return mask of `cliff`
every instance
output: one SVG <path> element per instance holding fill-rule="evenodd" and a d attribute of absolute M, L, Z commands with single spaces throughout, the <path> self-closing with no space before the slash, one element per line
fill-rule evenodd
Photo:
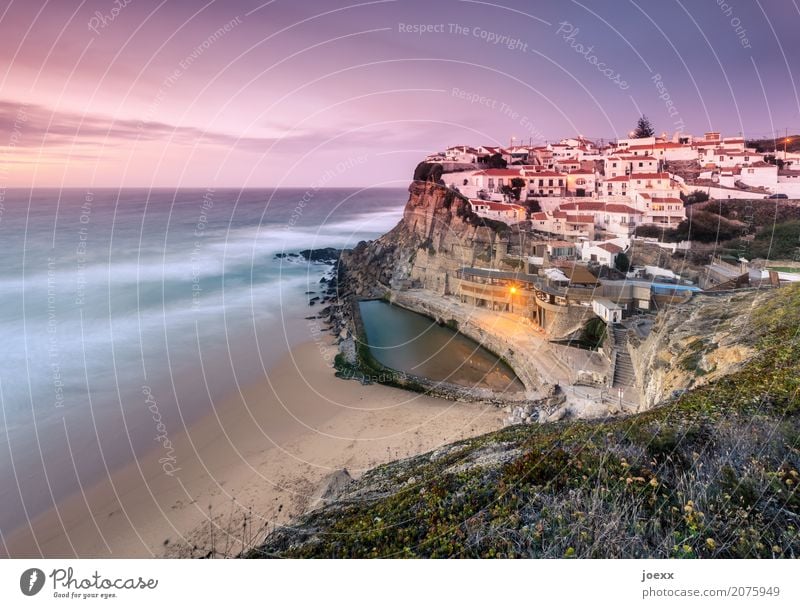
<path fill-rule="evenodd" d="M 271 534 L 249 557 L 657 557 L 797 557 L 800 553 L 800 396 L 800 285 L 762 292 L 749 291 L 718 300 L 701 298 L 683 306 L 675 316 L 700 331 L 722 313 L 716 330 L 695 336 L 705 342 L 702 350 L 679 346 L 689 335 L 673 335 L 679 323 L 663 312 L 650 342 L 640 344 L 645 360 L 662 360 L 658 373 L 667 379 L 690 355 L 700 370 L 718 370 L 648 412 L 613 420 L 517 426 L 444 447 L 431 453 L 379 467 L 343 487 L 330 504 Z M 653 400 L 670 392 L 670 380 L 653 380 Z M 722 369 L 720 357 L 736 360 Z"/>
<path fill-rule="evenodd" d="M 752 290 L 696 295 L 688 303 L 671 305 L 659 316 L 646 340 L 637 339 L 635 334 L 629 336 L 629 348 L 637 380 L 637 386 L 641 387 L 642 409 L 649 409 L 678 392 L 708 384 L 736 371 L 756 354 L 756 340 L 750 331 L 753 311 L 771 298 L 771 292 Z"/>
<path fill-rule="evenodd" d="M 409 188 L 409 198 L 405 208 L 403 218 L 396 227 L 375 241 L 361 243 L 351 251 L 343 253 L 341 260 L 341 270 L 346 276 L 347 291 L 342 295 L 381 296 L 386 289 L 412 286 L 424 287 L 438 293 L 446 293 L 448 289 L 446 274 L 481 259 L 484 265 L 507 253 L 512 232 L 505 224 L 481 218 L 472 212 L 467 200 L 445 187 L 429 181 L 413 181 Z"/>

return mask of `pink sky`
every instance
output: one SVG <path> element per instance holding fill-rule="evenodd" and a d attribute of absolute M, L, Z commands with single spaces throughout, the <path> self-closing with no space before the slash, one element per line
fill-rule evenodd
<path fill-rule="evenodd" d="M 0 69 L 0 186 L 309 186 L 349 157 L 361 159 L 354 169 L 339 171 L 327 185 L 405 185 L 419 157 L 454 143 L 506 143 L 511 136 L 542 141 L 579 133 L 592 137 L 625 136 L 641 110 L 653 119 L 658 130 L 669 131 L 672 122 L 651 81 L 653 74 L 661 74 L 689 131 L 720 130 L 728 134 L 765 135 L 784 128 L 800 131 L 792 61 L 799 49 L 793 31 L 800 17 L 792 6 L 742 7 L 739 19 L 752 41 L 748 50 L 714 2 L 700 8 L 691 3 L 625 5 L 619 2 L 509 2 L 505 8 L 480 2 L 403 0 L 370 2 L 258 0 L 196 2 L 144 0 L 88 0 L 81 3 L 13 1 L 0 11 L 0 52 L 5 60 Z M 565 21 L 580 29 L 581 40 L 632 84 L 624 91 L 602 76 L 556 32 Z M 524 53 L 492 43 L 478 35 L 456 35 L 447 30 L 451 22 L 524 41 L 529 47 Z M 401 32 L 400 23 L 443 24 L 445 31 L 416 35 Z M 478 93 L 499 101 L 494 108 L 467 102 L 452 93 L 456 89 Z"/>

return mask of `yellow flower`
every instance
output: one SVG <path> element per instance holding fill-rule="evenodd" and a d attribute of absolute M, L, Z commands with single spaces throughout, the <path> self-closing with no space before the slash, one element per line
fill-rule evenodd
<path fill-rule="evenodd" d="M 713 538 L 707 538 L 705 542 L 706 542 L 706 546 L 711 550 L 714 550 L 716 547 L 716 543 Z"/>

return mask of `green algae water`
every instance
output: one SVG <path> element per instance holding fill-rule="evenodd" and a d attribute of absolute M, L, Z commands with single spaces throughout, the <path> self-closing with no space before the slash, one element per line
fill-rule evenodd
<path fill-rule="evenodd" d="M 386 367 L 436 381 L 477 388 L 487 388 L 501 392 L 514 393 L 524 391 L 524 387 L 511 368 L 498 357 L 471 339 L 446 326 L 442 326 L 425 316 L 380 300 L 360 301 L 360 311 L 370 352 L 375 359 Z"/>

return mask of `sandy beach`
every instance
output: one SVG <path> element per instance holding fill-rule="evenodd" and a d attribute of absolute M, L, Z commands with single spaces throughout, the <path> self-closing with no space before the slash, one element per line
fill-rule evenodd
<path fill-rule="evenodd" d="M 76 493 L 4 538 L 12 557 L 128 557 L 232 555 L 259 540 L 276 525 L 283 525 L 317 501 L 327 479 L 344 468 L 355 478 L 378 464 L 432 450 L 440 445 L 500 428 L 505 414 L 491 405 L 449 402 L 379 385 L 364 386 L 355 381 L 336 378 L 329 363 L 336 347 L 318 340 L 297 345 L 260 381 L 228 397 L 187 430 L 170 438 L 172 460 L 166 461 L 162 445 L 93 486 Z"/>

